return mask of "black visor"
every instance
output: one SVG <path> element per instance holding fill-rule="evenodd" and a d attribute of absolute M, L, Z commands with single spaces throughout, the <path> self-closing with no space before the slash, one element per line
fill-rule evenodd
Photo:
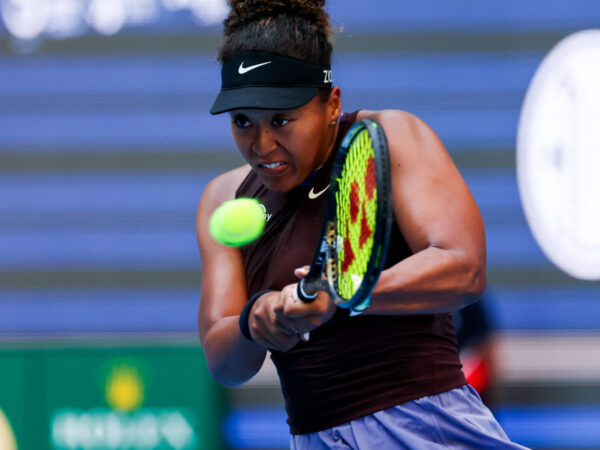
<path fill-rule="evenodd" d="M 210 114 L 217 114 L 236 109 L 248 108 L 267 109 L 292 109 L 308 103 L 322 88 L 329 89 L 332 85 L 331 69 L 329 65 L 322 65 L 308 62 L 271 52 L 261 51 L 250 51 L 236 54 L 224 63 L 221 71 L 222 87 L 210 110 Z"/>

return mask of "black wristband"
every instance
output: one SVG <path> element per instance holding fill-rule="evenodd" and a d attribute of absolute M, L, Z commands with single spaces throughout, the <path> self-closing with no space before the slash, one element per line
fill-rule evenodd
<path fill-rule="evenodd" d="M 275 291 L 271 289 L 267 289 L 259 292 L 253 295 L 248 301 L 244 307 L 240 315 L 239 320 L 239 325 L 242 335 L 248 339 L 248 340 L 253 341 L 250 333 L 249 326 L 249 317 L 252 306 L 257 301 L 259 297 L 266 293 Z"/>

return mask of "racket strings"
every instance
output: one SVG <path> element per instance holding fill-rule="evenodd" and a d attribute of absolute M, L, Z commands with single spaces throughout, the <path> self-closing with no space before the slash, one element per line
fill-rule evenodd
<path fill-rule="evenodd" d="M 367 130 L 362 130 L 355 138 L 348 151 L 338 182 L 338 192 L 336 193 L 337 211 L 337 287 L 338 292 L 343 299 L 350 299 L 357 292 L 368 269 L 368 265 L 371 255 L 373 244 L 377 210 L 377 181 L 373 145 Z"/>

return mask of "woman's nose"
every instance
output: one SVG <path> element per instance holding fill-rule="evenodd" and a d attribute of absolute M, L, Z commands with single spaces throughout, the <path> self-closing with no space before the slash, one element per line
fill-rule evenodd
<path fill-rule="evenodd" d="M 277 142 L 272 133 L 267 129 L 262 129 L 258 131 L 253 147 L 253 151 L 258 155 L 265 155 L 271 152 L 277 148 Z"/>

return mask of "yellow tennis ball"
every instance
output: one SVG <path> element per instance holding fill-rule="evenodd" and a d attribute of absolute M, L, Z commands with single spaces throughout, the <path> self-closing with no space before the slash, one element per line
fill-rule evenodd
<path fill-rule="evenodd" d="M 214 211 L 210 219 L 209 230 L 214 239 L 218 242 L 224 245 L 238 247 L 248 244 L 258 238 L 262 232 L 265 225 L 264 210 L 256 199 L 248 198 L 239 198 L 225 202 Z"/>

